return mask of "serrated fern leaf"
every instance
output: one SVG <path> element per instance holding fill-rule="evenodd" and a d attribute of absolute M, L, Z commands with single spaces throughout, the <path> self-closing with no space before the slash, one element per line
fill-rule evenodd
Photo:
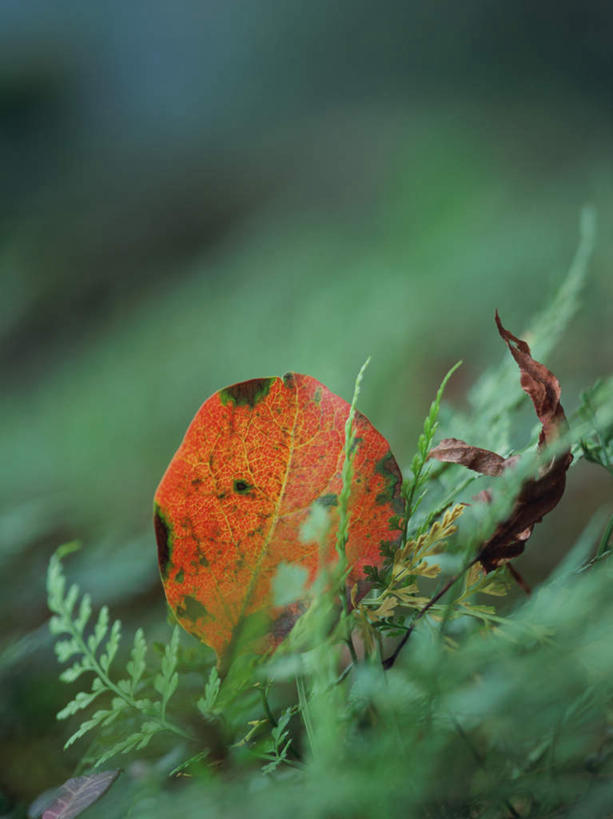
<path fill-rule="evenodd" d="M 412 460 L 411 467 L 411 478 L 404 481 L 402 489 L 405 505 L 405 520 L 404 541 L 406 544 L 411 519 L 419 506 L 423 496 L 422 491 L 428 480 L 428 470 L 426 466 L 428 456 L 438 425 L 438 417 L 444 390 L 450 378 L 461 365 L 461 361 L 455 364 L 448 372 L 443 379 L 424 422 L 423 430 L 418 439 L 417 450 Z"/>
<path fill-rule="evenodd" d="M 129 693 L 134 695 L 147 665 L 145 660 L 147 649 L 147 645 L 142 628 L 138 628 L 135 634 L 132 647 L 130 659 L 126 667 L 129 677 L 129 681 L 121 681 L 127 682 Z"/>
<path fill-rule="evenodd" d="M 177 688 L 178 682 L 178 675 L 176 671 L 178 659 L 179 629 L 175 626 L 170 642 L 166 646 L 161 665 L 161 672 L 155 677 L 154 686 L 157 692 L 162 696 L 161 713 L 164 718 L 166 709 L 168 701 Z"/>
<path fill-rule="evenodd" d="M 115 620 L 111 629 L 111 632 L 104 651 L 100 658 L 100 665 L 105 672 L 108 672 L 111 664 L 117 652 L 121 637 L 121 623 L 119 620 Z"/>
<path fill-rule="evenodd" d="M 70 667 L 64 670 L 60 675 L 60 680 L 67 683 L 71 683 L 75 681 L 84 673 L 90 669 L 82 664 L 81 662 L 77 661 Z"/>
<path fill-rule="evenodd" d="M 78 616 L 74 622 L 77 631 L 82 634 L 88 622 L 92 612 L 91 599 L 88 594 L 84 594 L 81 601 Z"/>
<path fill-rule="evenodd" d="M 93 653 L 98 649 L 108 630 L 109 618 L 108 606 L 102 606 L 99 613 L 98 619 L 95 626 L 93 634 L 90 635 L 88 639 L 88 646 Z"/>
<path fill-rule="evenodd" d="M 287 761 L 287 754 L 292 741 L 287 728 L 293 711 L 292 707 L 288 707 L 279 718 L 276 725 L 271 729 L 272 747 L 270 751 L 266 756 L 270 761 L 262 767 L 262 773 L 271 773 L 279 767 L 282 763 Z"/>
<path fill-rule="evenodd" d="M 95 712 L 91 718 L 83 722 L 77 731 L 73 733 L 65 743 L 64 748 L 68 748 L 76 741 L 95 728 L 107 726 L 113 722 L 126 707 L 125 703 L 114 703 L 112 708 L 108 709 L 101 709 Z"/>
<path fill-rule="evenodd" d="M 215 715 L 214 708 L 219 692 L 221 683 L 216 666 L 213 666 L 210 672 L 208 680 L 205 686 L 205 691 L 204 696 L 197 701 L 197 706 L 201 714 L 207 719 L 211 719 Z"/>
<path fill-rule="evenodd" d="M 58 719 L 66 719 L 89 707 L 97 698 L 105 695 L 111 697 L 110 706 L 98 710 L 73 733 L 66 743 L 67 747 L 94 729 L 105 728 L 128 710 L 137 713 L 142 721 L 140 733 L 133 733 L 116 743 L 97 760 L 97 766 L 117 753 L 145 747 L 156 732 L 171 731 L 184 738 L 189 737 L 184 730 L 166 719 L 166 705 L 178 686 L 177 662 L 179 633 L 176 627 L 162 659 L 160 672 L 155 676 L 154 687 L 162 697 L 158 700 L 136 693 L 145 672 L 146 642 L 141 628 L 136 632 L 127 671 L 128 678 L 116 681 L 110 675 L 111 665 L 119 650 L 121 638 L 121 621 L 115 620 L 109 630 L 110 620 L 108 608 L 104 606 L 100 609 L 95 625 L 88 635 L 86 631 L 92 612 L 91 600 L 87 594 L 82 597 L 76 615 L 72 616 L 79 596 L 79 589 L 74 583 L 66 593 L 66 582 L 61 565 L 61 553 L 59 549 L 50 561 L 47 579 L 49 607 L 54 614 L 50 622 L 50 631 L 63 638 L 56 642 L 55 650 L 60 663 L 76 657 L 71 666 L 63 671 L 60 678 L 70 684 L 87 672 L 94 674 L 90 691 L 80 691 L 57 715 Z"/>
<path fill-rule="evenodd" d="M 61 720 L 73 715 L 77 712 L 86 708 L 102 693 L 102 689 L 88 692 L 78 692 L 73 700 L 72 700 L 62 709 L 57 713 L 57 719 Z"/>

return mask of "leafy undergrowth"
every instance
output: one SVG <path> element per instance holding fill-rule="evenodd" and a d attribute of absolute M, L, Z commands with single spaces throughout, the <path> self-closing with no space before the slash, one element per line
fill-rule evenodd
<path fill-rule="evenodd" d="M 351 524 L 362 513 L 367 534 L 370 507 L 355 502 L 354 482 L 368 473 L 368 461 L 360 460 L 360 429 L 379 435 L 355 414 L 361 372 L 352 405 L 334 404 L 342 415 L 341 480 L 318 501 L 310 496 L 299 524 L 290 531 L 297 562 L 279 558 L 264 586 L 240 580 L 242 619 L 224 621 L 219 641 L 210 638 L 215 623 L 191 630 L 217 647 L 219 665 L 211 649 L 179 630 L 171 613 L 167 645 L 148 645 L 140 628 L 124 650 L 119 620 L 112 624 L 105 606 L 94 619 L 89 597 L 65 581 L 63 560 L 72 547 L 63 547 L 51 560 L 47 584 L 58 659 L 69 664 L 61 678 L 69 684 L 87 682 L 58 716 L 74 724 L 66 744 L 83 743 L 79 788 L 96 796 L 100 772 L 124 764 L 126 770 L 100 802 L 88 808 L 88 816 L 186 816 L 349 817 L 382 816 L 465 817 L 606 816 L 613 801 L 613 611 L 611 547 L 613 520 L 604 515 L 588 523 L 583 535 L 548 581 L 531 591 L 511 562 L 528 546 L 533 527 L 562 501 L 566 472 L 582 458 L 613 473 L 613 379 L 603 380 L 582 395 L 580 408 L 568 420 L 561 405 L 558 380 L 531 352 L 547 353 L 573 310 L 586 253 L 584 245 L 560 295 L 535 322 L 529 346 L 497 324 L 515 362 L 483 377 L 471 395 L 471 415 L 445 411 L 445 437 L 436 444 L 445 380 L 429 410 L 412 464 L 398 484 L 400 512 L 389 525 L 399 536 L 386 540 L 366 572 L 369 589 L 352 573 L 357 562 Z M 277 650 L 253 635 L 228 657 L 227 646 L 246 630 L 253 599 L 259 611 L 303 613 Z M 191 577 L 191 615 L 184 595 L 173 604 L 181 622 L 197 625 L 224 577 L 198 587 L 198 573 Z M 532 402 L 539 424 L 521 452 L 510 452 L 511 421 L 523 394 L 519 383 Z M 168 547 L 173 501 L 164 498 L 162 575 L 167 582 L 172 555 Z M 189 531 L 197 532 L 199 503 L 181 499 L 181 517 Z M 245 401 L 235 386 L 233 407 L 248 416 L 258 401 Z M 247 499 L 257 485 L 234 477 L 234 492 Z M 172 564 L 173 579 L 182 584 L 191 562 L 188 555 L 184 565 Z M 284 554 L 279 537 L 264 539 L 275 555 Z M 325 559 L 312 572 L 313 543 Z M 48 816 L 70 816 L 55 805 Z M 509 590 L 520 590 L 519 602 L 510 602 Z M 207 558 L 198 571 L 216 571 Z M 283 401 L 288 384 L 274 386 Z"/>

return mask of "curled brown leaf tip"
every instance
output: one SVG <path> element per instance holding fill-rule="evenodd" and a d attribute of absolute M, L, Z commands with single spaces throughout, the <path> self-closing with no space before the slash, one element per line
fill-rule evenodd
<path fill-rule="evenodd" d="M 492 535 L 479 549 L 479 559 L 486 573 L 522 554 L 535 525 L 559 503 L 565 488 L 566 472 L 572 461 L 572 454 L 567 450 L 555 458 L 534 478 L 529 479 L 523 484 L 508 518 L 500 522 Z M 540 449 L 555 440 L 566 427 L 566 417 L 560 401 L 560 387 L 558 379 L 542 364 L 533 358 L 528 344 L 505 329 L 496 311 L 496 323 L 499 331 L 520 369 L 522 389 L 529 395 L 542 426 L 538 444 Z M 429 455 L 441 461 L 461 464 L 480 473 L 494 477 L 501 475 L 506 469 L 518 460 L 518 456 L 506 458 L 488 450 L 473 447 L 457 439 L 444 439 Z M 490 490 L 484 490 L 477 498 L 490 503 L 492 496 Z"/>
<path fill-rule="evenodd" d="M 539 447 L 552 442 L 566 424 L 566 418 L 560 402 L 561 391 L 559 381 L 547 367 L 532 358 L 529 345 L 506 330 L 502 324 L 498 311 L 496 311 L 495 318 L 499 333 L 505 342 L 518 365 L 521 373 L 521 387 L 531 398 L 538 418 L 542 425 L 542 429 L 539 438 Z"/>
<path fill-rule="evenodd" d="M 436 459 L 443 462 L 460 464 L 481 474 L 495 477 L 501 475 L 507 467 L 516 462 L 517 458 L 506 459 L 492 451 L 470 445 L 459 439 L 453 438 L 446 438 L 430 451 L 428 457 Z"/>

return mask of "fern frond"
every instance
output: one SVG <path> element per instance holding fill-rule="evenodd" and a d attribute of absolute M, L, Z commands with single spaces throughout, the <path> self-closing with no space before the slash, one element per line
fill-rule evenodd
<path fill-rule="evenodd" d="M 205 686 L 205 691 L 204 696 L 199 699 L 196 704 L 203 717 L 208 720 L 212 719 L 215 715 L 214 707 L 220 690 L 221 682 L 215 665 L 211 669 L 208 680 Z"/>
<path fill-rule="evenodd" d="M 129 675 L 129 681 L 121 681 L 126 683 L 129 693 L 134 696 L 146 668 L 146 663 L 147 643 L 142 628 L 138 628 L 135 633 L 129 662 L 127 664 L 126 669 Z"/>
<path fill-rule="evenodd" d="M 158 700 L 139 695 L 138 689 L 146 669 L 145 657 L 147 646 L 141 628 L 135 634 L 130 660 L 127 665 L 127 678 L 116 681 L 109 674 L 111 665 L 119 650 L 121 638 L 121 620 L 115 620 L 110 628 L 110 615 L 106 605 L 101 608 L 92 630 L 87 635 L 87 626 L 93 612 L 89 595 L 83 594 L 75 616 L 74 612 L 79 595 L 79 587 L 74 583 L 66 593 L 66 583 L 61 564 L 62 551 L 58 550 L 50 560 L 47 579 L 48 603 L 53 615 L 50 622 L 50 629 L 53 634 L 63 638 L 56 641 L 55 650 L 59 661 L 63 663 L 76 656 L 72 665 L 60 674 L 62 681 L 72 683 L 87 672 L 94 674 L 90 691 L 80 691 L 57 715 L 57 719 L 66 719 L 86 709 L 99 697 L 106 695 L 111 697 L 110 707 L 99 709 L 72 734 L 66 743 L 67 747 L 92 730 L 106 727 L 128 710 L 139 715 L 142 722 L 140 730 L 119 741 L 96 760 L 96 767 L 116 754 L 145 747 L 156 732 L 169 731 L 187 739 L 189 734 L 166 718 L 167 703 L 178 686 L 177 662 L 179 633 L 176 626 L 162 658 L 160 671 L 154 677 L 154 688 L 160 696 Z"/>
<path fill-rule="evenodd" d="M 424 422 L 423 430 L 418 439 L 417 450 L 411 462 L 411 477 L 403 482 L 402 491 L 405 504 L 404 531 L 403 542 L 407 542 L 410 523 L 423 498 L 422 491 L 429 479 L 429 469 L 426 465 L 432 444 L 438 425 L 438 418 L 442 399 L 445 388 L 451 377 L 463 362 L 459 361 L 448 371 L 439 388 Z"/>
<path fill-rule="evenodd" d="M 160 713 L 165 719 L 166 707 L 169 700 L 177 688 L 178 682 L 178 675 L 176 671 L 178 656 L 179 628 L 175 625 L 170 642 L 166 646 L 161 665 L 161 672 L 155 677 L 154 684 L 155 689 L 162 697 Z"/>

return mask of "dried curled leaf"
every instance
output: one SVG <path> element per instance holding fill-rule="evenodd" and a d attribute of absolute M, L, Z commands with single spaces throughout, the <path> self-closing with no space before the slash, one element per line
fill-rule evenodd
<path fill-rule="evenodd" d="M 500 335 L 506 343 L 520 369 L 521 375 L 520 383 L 523 390 L 530 396 L 538 418 L 542 425 L 538 444 L 540 448 L 547 444 L 552 443 L 558 436 L 560 431 L 566 428 L 566 419 L 564 411 L 560 402 L 561 390 L 559 382 L 555 375 L 542 364 L 532 358 L 528 344 L 505 329 L 496 310 L 495 319 Z"/>
<path fill-rule="evenodd" d="M 446 438 L 430 451 L 429 456 L 444 462 L 461 464 L 472 470 L 488 476 L 496 477 L 502 474 L 507 467 L 518 461 L 516 456 L 506 459 L 494 452 L 482 448 L 471 446 L 460 439 L 452 438 Z"/>
<path fill-rule="evenodd" d="M 308 585 L 316 577 L 321 559 L 333 563 L 337 558 L 335 543 L 345 444 L 345 424 L 351 406 L 309 375 L 289 374 L 281 378 L 257 379 L 233 385 L 213 395 L 200 408 L 155 493 L 155 518 L 159 563 L 167 599 L 182 626 L 214 648 L 220 660 L 230 656 L 245 627 L 247 618 L 261 618 L 257 633 L 268 630 L 268 645 L 276 645 L 289 631 L 304 608 L 300 600 L 287 605 L 275 605 L 272 583 L 281 562 L 306 568 Z M 350 582 L 365 590 L 363 566 L 381 564 L 381 546 L 394 547 L 402 537 L 401 474 L 387 442 L 365 417 L 357 412 L 354 419 L 355 443 L 349 512 L 350 519 L 346 551 Z M 324 507 L 331 519 L 323 555 L 317 540 L 299 535 L 314 503 Z"/>
<path fill-rule="evenodd" d="M 523 484 L 509 517 L 498 525 L 494 533 L 481 548 L 479 553 L 481 565 L 488 573 L 522 553 L 535 525 L 558 504 L 564 492 L 566 472 L 572 461 L 570 450 L 566 450 L 541 471 L 538 477 L 528 480 Z M 560 401 L 561 390 L 558 379 L 544 365 L 532 358 L 528 344 L 505 329 L 496 311 L 496 321 L 499 332 L 520 368 L 522 389 L 530 396 L 541 425 L 538 446 L 540 450 L 554 441 L 566 427 L 566 417 Z M 519 460 L 516 456 L 506 459 L 493 452 L 468 445 L 456 439 L 446 439 L 431 451 L 430 456 L 444 462 L 458 463 L 486 475 L 498 476 Z M 488 502 L 492 497 L 488 489 L 479 498 Z"/>

